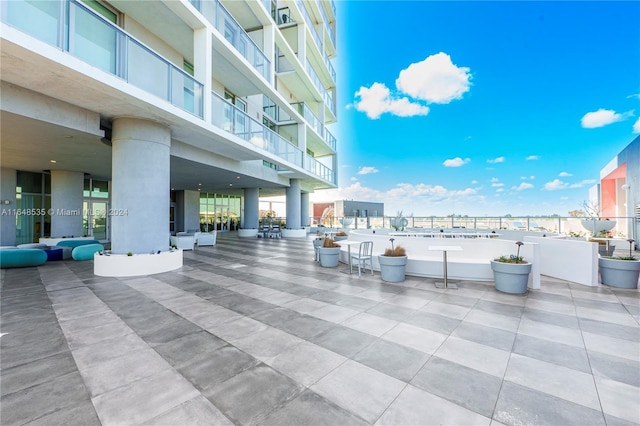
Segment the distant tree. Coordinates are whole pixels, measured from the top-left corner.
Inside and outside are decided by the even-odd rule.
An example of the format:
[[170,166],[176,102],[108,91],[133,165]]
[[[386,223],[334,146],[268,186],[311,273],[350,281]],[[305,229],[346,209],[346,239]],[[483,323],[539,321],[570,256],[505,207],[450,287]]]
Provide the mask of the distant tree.
[[580,210],[576,209],[568,212],[569,217],[575,218],[578,217],[583,217],[587,214],[582,210]]

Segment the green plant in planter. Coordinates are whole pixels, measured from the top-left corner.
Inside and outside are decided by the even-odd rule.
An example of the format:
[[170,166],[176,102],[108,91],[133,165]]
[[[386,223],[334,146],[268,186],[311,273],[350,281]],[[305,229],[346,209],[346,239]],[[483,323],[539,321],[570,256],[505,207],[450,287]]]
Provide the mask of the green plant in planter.
[[532,264],[526,261],[519,254],[520,248],[523,244],[520,240],[515,243],[518,247],[516,255],[502,256],[491,261],[491,268],[493,272],[496,290],[507,293],[514,294],[524,294],[527,290],[529,275],[532,268]]
[[128,252],[127,255],[128,256],[133,256],[133,253],[132,252]]
[[517,241],[515,244],[518,246],[516,255],[509,255],[508,257],[504,255],[499,257],[499,258],[494,259],[496,262],[516,264],[527,264],[528,262],[524,260],[522,256],[519,255],[520,248],[524,243],[520,242],[522,241]]

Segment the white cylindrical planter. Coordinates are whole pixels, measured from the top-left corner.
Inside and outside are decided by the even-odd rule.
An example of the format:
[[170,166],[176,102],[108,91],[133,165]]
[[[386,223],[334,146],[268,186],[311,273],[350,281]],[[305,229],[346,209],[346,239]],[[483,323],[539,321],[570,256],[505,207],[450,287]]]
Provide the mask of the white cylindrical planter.
[[390,282],[401,282],[405,280],[406,265],[408,258],[407,256],[387,256],[379,255],[378,260],[380,265],[381,277],[383,281]]
[[127,117],[123,117],[113,120],[112,153],[111,237],[113,254],[124,254],[131,252],[138,254],[168,250],[169,246],[170,169],[170,155],[171,135],[168,127],[151,121]]
[[339,262],[340,247],[320,247],[319,250],[320,263],[322,267],[337,267]]
[[84,173],[59,170],[51,170],[51,237],[79,237],[83,236],[83,205]]
[[498,262],[494,260],[491,260],[491,266],[494,276],[496,290],[506,293],[515,294],[523,294],[527,292],[527,289],[529,277],[532,267],[532,263],[524,263],[518,264],[514,263]]
[[306,229],[290,229],[284,228],[286,229],[282,229],[282,237],[285,238],[306,238],[307,233]]
[[183,266],[183,254],[182,250],[175,250],[162,252],[158,254],[135,254],[131,256],[124,254],[101,255],[97,253],[94,256],[94,274],[98,276],[115,277],[119,277],[149,275],[171,271],[179,268]]
[[640,275],[640,260],[627,260],[613,259],[601,257],[599,260],[599,265],[601,280],[602,284],[615,287],[633,289],[638,288],[638,282]]
[[238,229],[238,237],[243,238],[256,238],[258,231],[257,229],[244,229],[240,228],[242,229]]

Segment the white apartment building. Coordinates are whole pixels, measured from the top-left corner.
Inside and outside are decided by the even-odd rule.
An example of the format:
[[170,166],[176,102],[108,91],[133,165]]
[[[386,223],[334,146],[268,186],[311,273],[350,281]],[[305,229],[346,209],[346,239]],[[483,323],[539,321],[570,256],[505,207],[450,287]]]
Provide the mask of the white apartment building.
[[0,245],[36,242],[39,237],[88,236],[111,242],[112,253],[146,253],[168,249],[170,231],[257,228],[260,196],[287,195],[286,227],[297,229],[309,224],[309,192],[337,186],[336,140],[326,126],[336,122],[336,74],[331,60],[336,56],[336,15],[333,0],[50,0],[46,1],[6,0],[1,1],[1,128]]

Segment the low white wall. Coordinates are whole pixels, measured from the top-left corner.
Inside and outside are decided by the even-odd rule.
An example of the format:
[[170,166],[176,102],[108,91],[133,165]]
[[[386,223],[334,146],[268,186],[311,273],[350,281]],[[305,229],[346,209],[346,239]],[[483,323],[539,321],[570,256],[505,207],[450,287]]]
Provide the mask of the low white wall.
[[[516,254],[517,248],[514,241],[501,239],[477,238],[430,238],[394,236],[394,246],[400,245],[406,249],[408,257],[406,275],[437,278],[443,275],[442,263],[443,259],[442,251],[430,251],[428,246],[460,246],[463,251],[451,251],[447,252],[448,264],[448,276],[452,279],[487,281],[493,281],[493,275],[490,265],[490,261],[503,255]],[[349,234],[349,241],[373,241],[374,269],[379,270],[376,256],[382,254],[386,248],[391,248],[389,230],[369,230],[351,230]],[[529,288],[540,289],[540,251],[537,244],[526,241],[520,250],[520,255],[532,263],[532,271],[529,282]],[[347,254],[347,247],[343,247],[341,257],[344,261],[348,261]],[[357,250],[357,246],[352,246],[352,251]]]
[[528,236],[523,239],[527,242],[539,244],[540,250],[540,273],[552,277],[570,281],[581,284],[591,286],[598,286],[598,246],[596,243],[577,240],[554,238],[532,237]]

